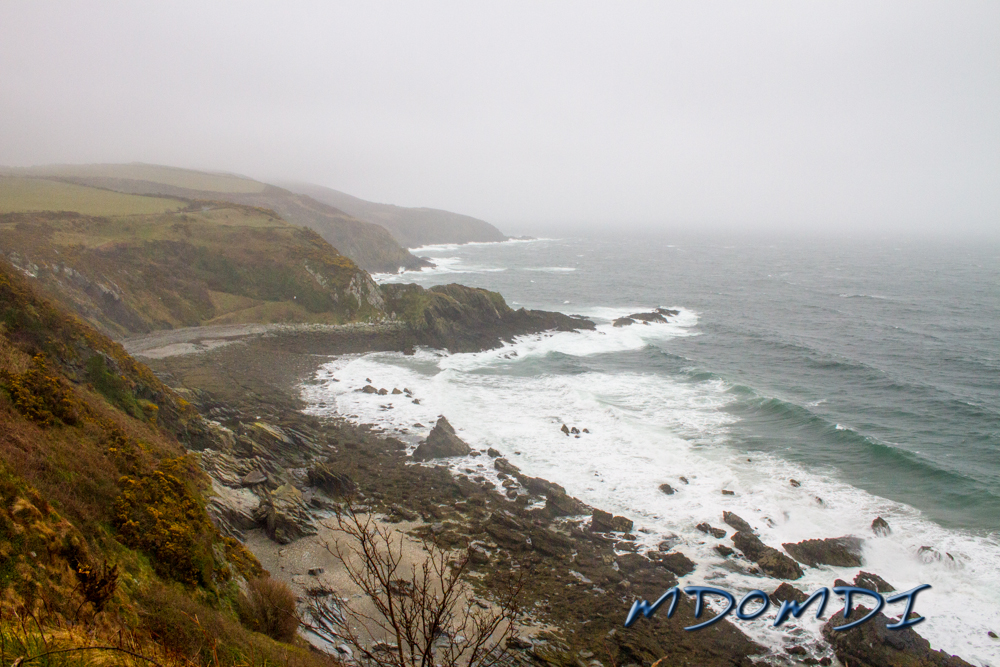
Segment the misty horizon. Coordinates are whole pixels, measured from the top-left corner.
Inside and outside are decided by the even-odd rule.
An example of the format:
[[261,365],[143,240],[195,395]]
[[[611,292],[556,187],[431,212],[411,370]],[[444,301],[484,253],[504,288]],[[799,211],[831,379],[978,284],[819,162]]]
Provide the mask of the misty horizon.
[[444,2],[418,8],[402,5],[195,6],[65,5],[55,17],[42,7],[20,2],[0,7],[0,114],[0,164],[13,167],[60,163],[145,163],[240,174],[266,182],[301,181],[329,187],[370,201],[452,211],[487,220],[509,235],[551,232],[611,233],[624,227],[643,233],[739,232],[748,235],[983,236],[1000,232],[1000,40],[1000,8],[987,4],[899,3],[752,6],[518,4],[479,9]]

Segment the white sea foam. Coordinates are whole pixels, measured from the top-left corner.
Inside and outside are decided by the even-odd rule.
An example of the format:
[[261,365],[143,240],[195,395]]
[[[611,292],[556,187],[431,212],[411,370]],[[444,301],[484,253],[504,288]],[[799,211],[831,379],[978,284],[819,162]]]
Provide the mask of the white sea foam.
[[[695,571],[681,580],[682,585],[711,585],[741,594],[758,587],[770,592],[780,583],[735,570],[711,548],[719,543],[693,528],[703,520],[720,527],[722,510],[734,511],[755,526],[764,542],[774,546],[787,542],[852,534],[866,537],[864,570],[878,573],[902,592],[925,582],[934,587],[920,595],[916,609],[928,619],[917,628],[932,644],[980,665],[1000,663],[1000,650],[985,632],[1000,627],[1000,579],[1000,545],[993,539],[941,528],[910,507],[880,498],[839,480],[828,470],[807,469],[774,456],[736,451],[729,444],[729,430],[736,419],[724,408],[734,400],[731,387],[719,380],[693,381],[653,372],[605,373],[587,369],[590,356],[643,349],[649,342],[669,343],[670,338],[696,334],[697,314],[684,309],[671,323],[616,328],[601,323],[596,331],[528,336],[493,351],[452,355],[421,349],[413,356],[391,353],[345,356],[326,365],[302,392],[310,413],[321,415],[337,411],[397,432],[414,443],[426,435],[440,413],[446,415],[461,437],[477,449],[496,448],[528,474],[553,480],[587,503],[634,519],[643,546],[653,548],[666,535],[677,535],[683,540],[676,548],[699,563]],[[816,636],[822,623],[810,613],[778,630],[770,627],[773,610],[757,621],[736,623],[754,639],[773,648],[802,631]],[[835,578],[854,580],[855,568],[813,567],[794,585],[806,591],[833,584]],[[477,474],[499,483],[486,457],[465,457],[448,462],[458,474]],[[402,395],[377,396],[358,392],[369,377],[377,387],[411,389],[419,404]],[[649,306],[585,310],[605,322]],[[880,515],[894,528],[890,537],[874,538],[869,524]],[[943,557],[924,562],[916,553],[921,546],[933,546]],[[560,431],[562,423],[591,431],[571,438]],[[560,372],[555,366],[571,358],[575,372]],[[677,492],[667,497],[657,488],[668,482]],[[824,620],[841,608],[835,598],[828,607]],[[885,609],[890,616],[900,613],[900,604]]]

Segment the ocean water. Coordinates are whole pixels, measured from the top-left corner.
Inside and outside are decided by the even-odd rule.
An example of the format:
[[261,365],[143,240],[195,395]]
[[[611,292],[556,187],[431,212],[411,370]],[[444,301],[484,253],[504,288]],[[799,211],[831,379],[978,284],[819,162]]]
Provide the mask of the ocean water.
[[[681,584],[718,586],[738,593],[779,584],[747,575],[714,553],[716,541],[693,529],[702,520],[724,528],[720,514],[729,509],[751,522],[768,545],[851,534],[864,537],[864,570],[878,573],[901,591],[929,583],[915,609],[928,619],[917,628],[933,645],[980,665],[1000,665],[1000,642],[986,635],[1000,623],[1000,246],[831,241],[731,242],[697,238],[621,237],[558,239],[418,248],[414,253],[432,258],[438,268],[375,278],[430,286],[455,282],[500,291],[513,307],[541,308],[588,316],[598,323],[597,331],[523,337],[495,351],[453,355],[422,349],[412,356],[384,353],[341,357],[324,367],[302,391],[315,415],[334,411],[386,428],[415,443],[443,413],[474,448],[496,447],[527,474],[552,479],[588,503],[634,519],[641,542],[651,547],[668,538],[700,565]],[[762,620],[736,623],[749,635],[768,646],[812,640],[821,624],[808,617],[774,630],[770,625]],[[613,328],[613,318],[661,306],[681,311],[669,323]],[[811,568],[795,585],[807,591],[855,576],[857,568]],[[368,378],[378,387],[407,387],[422,401],[418,406],[402,396],[373,396],[356,392]],[[456,472],[496,478],[484,456],[451,461]],[[880,515],[894,530],[889,537],[875,537],[869,526]],[[590,432],[569,438],[559,430],[564,423]],[[678,490],[668,497],[657,489],[663,482]]]

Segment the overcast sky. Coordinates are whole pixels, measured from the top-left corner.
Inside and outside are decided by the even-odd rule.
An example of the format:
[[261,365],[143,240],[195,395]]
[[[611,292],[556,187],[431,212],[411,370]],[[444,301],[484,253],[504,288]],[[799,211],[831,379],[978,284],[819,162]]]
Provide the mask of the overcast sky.
[[877,230],[1000,231],[1000,2],[584,2],[410,3],[248,2],[47,2],[4,0],[0,5],[0,165],[137,161],[242,173],[262,179],[298,179],[329,186],[375,201],[450,209],[488,219],[507,231],[530,231],[533,224]]

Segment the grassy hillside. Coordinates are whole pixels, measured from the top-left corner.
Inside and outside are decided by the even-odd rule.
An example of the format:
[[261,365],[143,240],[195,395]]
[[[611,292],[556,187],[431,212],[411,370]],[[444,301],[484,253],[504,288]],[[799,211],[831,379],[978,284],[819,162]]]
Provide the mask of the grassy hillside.
[[126,664],[195,665],[313,665],[321,663],[299,643],[280,643],[242,627],[234,610],[240,599],[238,581],[254,582],[264,574],[255,558],[235,540],[221,536],[205,513],[207,481],[186,445],[200,445],[213,438],[213,426],[118,345],[36,295],[28,281],[0,263],[0,662],[7,664],[78,665]]
[[506,240],[506,236],[490,223],[469,216],[431,208],[410,208],[371,202],[325,187],[301,183],[289,183],[287,188],[337,208],[357,218],[378,224],[387,229],[402,246],[410,248],[433,244],[480,242],[493,242]]
[[33,212],[0,214],[0,253],[25,274],[37,280],[50,296],[111,335],[123,335],[175,327],[238,322],[309,322],[340,323],[384,318],[381,295],[368,275],[311,230],[289,225],[272,211],[224,203],[199,202],[185,205],[183,210],[153,215],[89,216],[66,212]]
[[80,186],[75,184],[37,178],[6,176],[0,175],[0,213],[39,211],[71,211],[92,216],[164,213],[186,207],[186,203],[173,199],[139,196]]
[[355,218],[335,208],[305,196],[239,176],[208,173],[153,165],[129,164],[125,165],[62,165],[16,170],[17,174],[56,178],[87,186],[124,193],[220,201],[271,209],[293,225],[310,227],[340,252],[350,258],[363,269],[375,272],[395,272],[401,267],[411,270],[426,264],[409,253],[381,226]]

